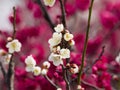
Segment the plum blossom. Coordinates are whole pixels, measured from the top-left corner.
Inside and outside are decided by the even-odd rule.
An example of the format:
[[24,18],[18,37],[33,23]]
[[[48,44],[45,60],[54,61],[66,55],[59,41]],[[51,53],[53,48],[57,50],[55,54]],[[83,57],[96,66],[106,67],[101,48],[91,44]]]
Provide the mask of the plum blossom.
[[41,68],[37,66],[35,67],[34,68],[33,72],[35,76],[37,76],[41,74]]
[[65,33],[64,38],[67,42],[68,41],[72,39],[73,39],[73,35],[69,33]]
[[56,66],[60,66],[58,65],[63,64],[63,63],[61,55],[57,54],[51,53],[51,55],[50,55],[48,60],[54,62],[52,63]]
[[120,52],[119,54],[116,58],[116,60],[115,58],[116,62],[120,64]]
[[29,72],[33,71],[36,64],[36,62],[32,56],[31,54],[30,56],[28,56],[25,60],[25,62],[27,66],[26,67],[26,71]]
[[62,37],[62,34],[60,33],[55,32],[54,34],[53,32],[53,35],[51,39],[49,39],[48,43],[50,44],[50,48],[51,47],[58,45],[61,41]]
[[19,52],[21,50],[21,46],[22,46],[20,42],[16,39],[12,40],[12,41],[7,43],[6,47],[8,48],[9,53]]
[[48,61],[44,61],[46,62],[43,62],[43,66],[48,69],[50,67],[50,63]]
[[64,29],[64,28],[63,24],[58,24],[55,28],[54,27],[55,31],[59,33],[63,31]]
[[64,49],[64,48],[60,50],[60,53],[61,57],[65,59],[66,58],[70,58],[70,50],[68,49]]
[[56,0],[43,0],[45,5],[48,6],[52,7],[55,3]]

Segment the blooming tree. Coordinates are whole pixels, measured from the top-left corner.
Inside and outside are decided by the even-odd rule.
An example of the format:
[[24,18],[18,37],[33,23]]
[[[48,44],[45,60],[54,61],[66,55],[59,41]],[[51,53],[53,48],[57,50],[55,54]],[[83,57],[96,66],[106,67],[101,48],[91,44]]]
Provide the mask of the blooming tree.
[[[0,31],[0,67],[1,71],[0,75],[2,79],[0,82],[0,90],[49,90],[108,90],[118,90],[120,89],[119,85],[120,81],[120,53],[119,55],[120,49],[120,41],[119,41],[120,25],[119,21],[120,17],[120,12],[119,8],[120,2],[116,1],[114,3],[109,0],[93,1],[95,0],[28,0],[24,1],[26,7],[13,7],[13,14],[9,18],[9,19],[13,26],[13,30],[12,34],[4,31]],[[98,13],[99,17],[96,17]]]

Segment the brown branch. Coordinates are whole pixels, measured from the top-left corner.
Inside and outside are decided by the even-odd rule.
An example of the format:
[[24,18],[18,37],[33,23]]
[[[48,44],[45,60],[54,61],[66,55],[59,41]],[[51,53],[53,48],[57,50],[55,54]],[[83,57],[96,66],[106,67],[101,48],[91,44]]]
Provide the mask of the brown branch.
[[59,0],[61,8],[62,15],[61,19],[62,17],[62,22],[65,28],[67,27],[66,24],[66,16],[64,4],[62,0]]
[[0,66],[2,73],[5,79],[6,74],[5,70],[2,64],[2,62],[0,62]]
[[44,75],[45,79],[47,79],[50,83],[50,84],[56,88],[56,89],[60,87],[58,86],[52,81],[50,79],[47,75]]
[[92,68],[93,65],[97,63],[97,61],[99,61],[103,55],[103,54],[105,50],[105,45],[104,47],[103,45],[102,50],[97,59],[88,67],[82,72],[85,73],[91,68]]
[[82,83],[95,89],[96,90],[105,90],[103,89],[102,89],[94,85],[84,81],[85,80],[81,80]]
[[12,38],[15,39],[16,29],[16,10],[14,6],[13,9],[13,33]]
[[55,31],[54,28],[55,26],[52,21],[46,9],[41,0],[37,0],[37,2],[39,5],[42,11],[44,17],[49,24],[52,29],[53,33]]
[[70,84],[68,80],[67,72],[66,68],[62,65],[63,75],[63,77],[66,83],[66,90],[70,90]]
[[[14,54],[11,54],[11,58],[10,59],[8,71],[6,77],[6,81],[8,88],[8,90],[14,90],[14,69],[15,63],[14,65],[13,58]],[[14,20],[13,25],[13,30],[12,39],[14,40],[15,39],[16,31],[16,10],[14,6],[13,9],[13,16]]]
[[6,78],[6,82],[8,86],[8,90],[14,90],[14,67],[15,65],[13,61],[13,54],[12,54],[9,64],[9,66]]
[[81,81],[81,77],[84,65],[84,60],[86,53],[87,45],[89,36],[90,24],[92,12],[92,9],[94,0],[92,0],[90,5],[88,18],[88,22],[86,34],[86,38],[84,43],[84,47],[82,55],[82,59],[81,66],[79,69],[78,78],[78,85],[79,85]]

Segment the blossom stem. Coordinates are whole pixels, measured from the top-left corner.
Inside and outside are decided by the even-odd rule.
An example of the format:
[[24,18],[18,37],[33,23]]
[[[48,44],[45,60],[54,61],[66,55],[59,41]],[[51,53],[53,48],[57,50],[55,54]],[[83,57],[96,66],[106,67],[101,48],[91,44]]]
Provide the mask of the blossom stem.
[[[12,52],[9,64],[9,66],[6,78],[6,82],[8,86],[8,90],[14,90],[14,69],[15,63],[13,62],[13,58],[14,54]],[[17,8],[13,7],[13,19],[14,17],[13,26],[13,30],[12,39],[14,40],[15,39],[16,31],[16,9]]]
[[2,73],[5,79],[6,73],[3,67],[2,62],[0,62],[0,66]]
[[52,29],[53,33],[55,31],[54,28],[55,26],[52,21],[44,5],[43,5],[41,0],[37,0],[37,2],[39,5],[42,11],[44,17],[49,24]]
[[16,29],[16,10],[14,6],[13,8],[13,18],[14,16],[13,20],[14,18],[13,23],[13,33],[12,38],[15,39]]
[[66,90],[70,90],[70,84],[68,80],[67,71],[63,65],[62,64],[63,76],[63,77],[66,83]]
[[56,89],[60,87],[58,86],[54,83],[52,82],[54,81],[50,80],[50,78],[46,75],[44,75],[45,79],[46,79],[51,83],[49,84],[53,85]]
[[90,24],[92,11],[93,4],[94,0],[92,0],[91,3],[89,10],[88,21],[87,29],[86,33],[86,37],[84,45],[84,47],[82,55],[82,61],[81,66],[79,70],[78,77],[78,86],[80,84],[81,80],[82,71],[84,66],[84,60],[86,53],[87,45],[89,36]]
[[59,0],[61,8],[62,15],[61,19],[62,17],[62,22],[65,28],[66,28],[66,16],[64,4],[62,0]]

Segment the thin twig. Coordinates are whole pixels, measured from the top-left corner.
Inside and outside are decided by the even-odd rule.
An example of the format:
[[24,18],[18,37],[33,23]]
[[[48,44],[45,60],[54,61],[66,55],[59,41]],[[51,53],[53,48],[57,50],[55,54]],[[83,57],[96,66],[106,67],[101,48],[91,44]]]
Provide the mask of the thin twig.
[[91,68],[92,68],[93,65],[97,63],[97,61],[99,61],[103,55],[103,54],[105,50],[105,45],[104,47],[103,45],[102,50],[97,59],[88,67],[82,72],[85,73]]
[[[13,58],[14,54],[12,52],[9,64],[9,66],[6,78],[6,82],[8,86],[8,90],[14,90],[14,69],[15,63],[14,65]],[[15,39],[16,31],[16,10],[14,6],[13,9],[13,19],[14,17],[13,26],[13,30],[12,39],[14,40]]]
[[94,0],[92,0],[91,3],[89,10],[88,21],[87,29],[86,33],[86,37],[84,45],[84,47],[82,55],[82,61],[81,66],[79,70],[78,77],[78,86],[80,84],[82,71],[84,66],[84,59],[86,52],[87,46],[89,35],[90,23],[92,11],[93,4]]
[[58,86],[51,80],[50,79],[47,75],[44,75],[45,78],[49,81],[51,85],[55,87],[56,89],[60,87]]
[[82,83],[95,89],[96,90],[104,90],[94,85],[84,81],[85,80],[81,80]]
[[0,66],[2,73],[5,79],[6,74],[5,70],[2,64],[2,62],[0,62]]
[[55,31],[54,28],[55,26],[52,21],[46,9],[41,0],[37,0],[37,2],[39,5],[42,11],[44,17],[49,24],[52,29],[53,33]]
[[13,9],[13,33],[12,38],[15,39],[16,29],[16,10],[14,6]]
[[66,16],[64,4],[62,0],[59,0],[61,8],[62,15],[61,19],[62,17],[62,22],[65,28],[66,28]]
[[63,76],[63,77],[66,83],[66,90],[70,90],[70,84],[68,80],[67,73],[67,72],[64,66],[62,64]]

